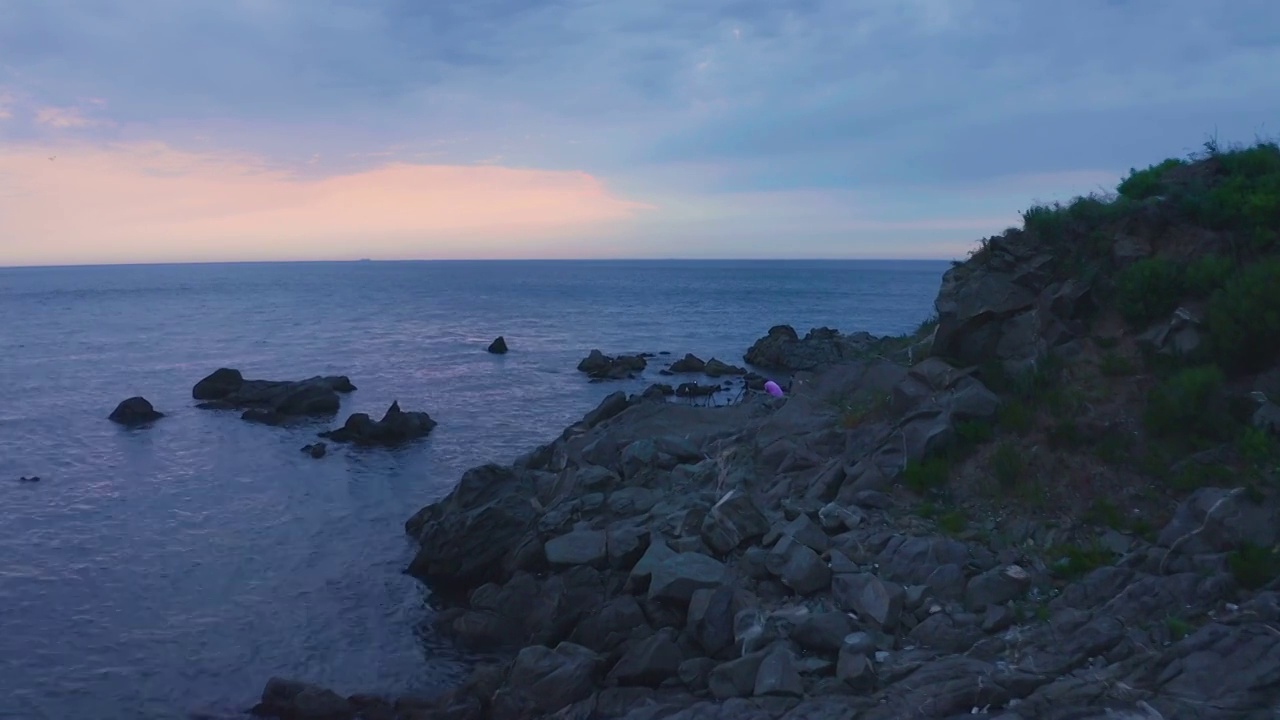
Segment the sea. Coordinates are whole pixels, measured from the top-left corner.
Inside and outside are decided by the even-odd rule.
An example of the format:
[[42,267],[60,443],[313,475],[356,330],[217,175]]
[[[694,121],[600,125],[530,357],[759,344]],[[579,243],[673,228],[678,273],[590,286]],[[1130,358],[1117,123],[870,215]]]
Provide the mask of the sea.
[[[432,631],[427,589],[403,572],[415,550],[402,525],[415,510],[445,495],[467,468],[493,461],[504,463],[553,438],[612,391],[638,392],[658,378],[659,361],[635,381],[591,383],[575,366],[588,353],[689,352],[741,365],[743,352],[775,323],[896,335],[913,330],[930,315],[946,261],[588,261],[380,262],[154,265],[0,269],[0,718],[30,720],[184,718],[198,713],[233,718],[255,703],[267,678],[276,675],[326,685],[342,693],[429,694],[457,682],[468,662]],[[249,378],[300,379],[316,375],[348,375],[356,386],[335,419],[282,428],[246,423],[236,413],[197,409],[190,393],[193,384],[218,367],[238,368]],[[398,450],[360,450],[335,445],[318,461],[299,449],[355,411],[380,417],[393,400],[407,410],[427,411],[440,424],[428,438]],[[119,400],[142,394],[167,416],[148,427],[125,429],[105,419]],[[502,334],[511,349],[505,356],[487,354],[486,345]]]

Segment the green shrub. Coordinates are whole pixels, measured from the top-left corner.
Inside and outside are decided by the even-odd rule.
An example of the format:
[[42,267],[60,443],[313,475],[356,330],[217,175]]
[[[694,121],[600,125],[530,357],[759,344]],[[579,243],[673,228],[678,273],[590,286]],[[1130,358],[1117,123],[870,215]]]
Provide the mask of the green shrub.
[[971,448],[983,444],[992,438],[994,430],[990,422],[976,420],[956,422],[955,428],[958,444],[963,448]]
[[1184,368],[1151,391],[1148,398],[1145,419],[1148,428],[1157,437],[1224,439],[1234,424],[1226,410],[1223,389],[1225,380],[1222,372],[1214,365]]
[[903,483],[911,490],[920,494],[945,487],[949,478],[950,468],[947,459],[942,457],[935,457],[918,462],[909,461],[903,471],[902,476]]
[[1211,298],[1206,315],[1206,322],[1215,356],[1224,367],[1233,372],[1247,372],[1260,370],[1270,365],[1280,350],[1280,258],[1270,258],[1244,268]]
[[1126,321],[1135,326],[1145,326],[1166,317],[1175,310],[1185,291],[1183,277],[1177,265],[1167,259],[1151,258],[1138,261],[1121,271],[1116,278],[1116,298],[1117,308]]
[[1104,376],[1113,377],[1124,377],[1133,375],[1137,372],[1134,364],[1127,358],[1113,351],[1105,352],[1100,358],[1099,365],[1099,370]]
[[1249,427],[1245,429],[1237,441],[1237,448],[1243,458],[1252,465],[1259,468],[1263,468],[1276,461],[1277,453],[1276,443],[1268,431],[1258,428]]
[[1023,401],[1015,398],[1004,402],[998,410],[997,419],[998,426],[1004,430],[1015,433],[1025,433],[1032,428],[1034,421],[1034,414]]
[[1251,545],[1245,545],[1230,553],[1227,558],[1229,567],[1238,584],[1245,589],[1255,590],[1264,587],[1280,576],[1280,556],[1272,549]]
[[1167,159],[1157,165],[1153,165],[1144,170],[1131,169],[1129,176],[1119,184],[1117,191],[1123,197],[1133,200],[1141,200],[1163,194],[1163,180],[1166,173],[1173,168],[1184,166],[1186,162],[1180,159]]
[[1007,490],[1014,487],[1026,469],[1026,461],[1018,447],[1008,442],[1003,442],[996,447],[991,456],[991,469],[1001,488]]
[[1235,272],[1235,266],[1231,259],[1216,254],[1209,254],[1201,257],[1192,262],[1186,267],[1184,275],[1184,285],[1186,293],[1199,298],[1207,298],[1227,283]]
[[1051,569],[1055,575],[1065,579],[1075,579],[1087,574],[1093,570],[1111,563],[1115,556],[1111,551],[1100,545],[1096,544],[1088,547],[1070,546],[1064,546],[1056,549],[1053,554],[1057,556],[1056,561],[1051,565]]
[[944,532],[954,535],[961,533],[968,527],[968,520],[963,511],[957,509],[940,515],[935,520],[937,527]]

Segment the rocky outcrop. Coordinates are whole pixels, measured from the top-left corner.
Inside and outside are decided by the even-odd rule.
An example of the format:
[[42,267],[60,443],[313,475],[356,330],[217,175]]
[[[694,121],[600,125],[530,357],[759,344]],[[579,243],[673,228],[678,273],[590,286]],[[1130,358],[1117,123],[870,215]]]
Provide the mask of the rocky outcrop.
[[744,355],[744,360],[749,364],[763,369],[787,372],[810,370],[823,366],[853,360],[864,356],[878,339],[864,331],[847,336],[829,328],[811,329],[802,340],[790,325],[779,325],[771,328],[766,335],[755,342]]
[[164,417],[164,413],[155,410],[151,403],[141,396],[135,396],[120,402],[107,418],[113,422],[127,426],[137,426],[147,424]]
[[634,378],[636,374],[644,370],[648,364],[644,355],[619,355],[615,357],[607,356],[597,349],[593,349],[577,366],[578,371],[585,373],[592,379],[602,380]]
[[426,412],[403,412],[397,402],[393,402],[380,421],[374,421],[366,413],[353,413],[341,428],[319,433],[320,436],[338,443],[349,443],[362,446],[372,446],[393,447],[404,444],[427,435],[438,425]]
[[989,240],[980,260],[955,265],[945,273],[935,307],[939,321],[932,347],[934,353],[963,364],[977,365],[997,360],[1009,371],[1016,372],[1028,368],[1053,351],[1059,351],[1080,338],[1086,331],[1083,320],[1092,303],[1092,287],[1089,281],[1078,278],[1058,279],[1058,260],[1031,236],[1019,230],[1010,230],[1006,234]]
[[487,352],[494,354],[505,354],[509,351],[504,336],[498,336],[487,348]]
[[312,416],[329,416],[337,413],[340,406],[340,394],[350,393],[356,389],[346,376],[314,377],[298,381],[245,380],[238,369],[220,368],[193,386],[192,398],[205,401],[197,406],[204,409],[244,409],[244,420],[274,425],[282,424],[294,418]]

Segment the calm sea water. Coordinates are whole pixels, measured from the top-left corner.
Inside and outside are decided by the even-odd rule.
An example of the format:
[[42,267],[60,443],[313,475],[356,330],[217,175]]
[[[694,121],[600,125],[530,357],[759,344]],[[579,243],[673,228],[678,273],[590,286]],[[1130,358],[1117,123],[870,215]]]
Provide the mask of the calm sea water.
[[[414,510],[446,493],[466,468],[488,461],[506,461],[552,437],[615,389],[639,390],[650,380],[590,385],[574,366],[589,350],[689,352],[739,363],[746,348],[776,322],[895,334],[912,329],[929,314],[945,262],[391,262],[0,269],[0,718],[178,718],[191,711],[235,712],[251,704],[268,676],[283,675],[328,685],[342,692],[428,692],[451,682],[461,670],[457,656],[426,628],[425,589],[401,572],[412,555],[401,524]],[[254,378],[295,379],[318,374],[348,374],[358,387],[341,411],[380,414],[393,399],[441,422],[429,439],[398,452],[337,449],[318,462],[298,451],[328,424],[286,429],[247,424],[234,414],[196,410],[189,390],[196,381],[219,366],[237,367]],[[119,400],[140,393],[170,415],[148,429],[124,430],[104,419]],[[513,351],[499,358],[483,350],[495,335],[504,334]]]

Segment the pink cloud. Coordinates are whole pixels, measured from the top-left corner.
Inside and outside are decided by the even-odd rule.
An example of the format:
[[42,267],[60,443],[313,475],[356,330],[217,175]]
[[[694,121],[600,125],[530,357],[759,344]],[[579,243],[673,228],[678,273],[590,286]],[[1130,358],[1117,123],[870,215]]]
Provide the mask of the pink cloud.
[[585,238],[600,230],[627,221],[647,206],[614,197],[599,180],[585,173],[479,166],[440,166],[394,163],[364,172],[314,179],[270,168],[255,158],[179,151],[160,144],[133,144],[99,148],[88,146],[30,147],[0,151],[0,264],[12,264],[333,258],[478,257],[537,256],[564,250],[565,238]]
[[79,128],[93,126],[102,122],[85,117],[77,108],[53,107],[44,107],[36,110],[35,120],[38,124],[59,129]]

